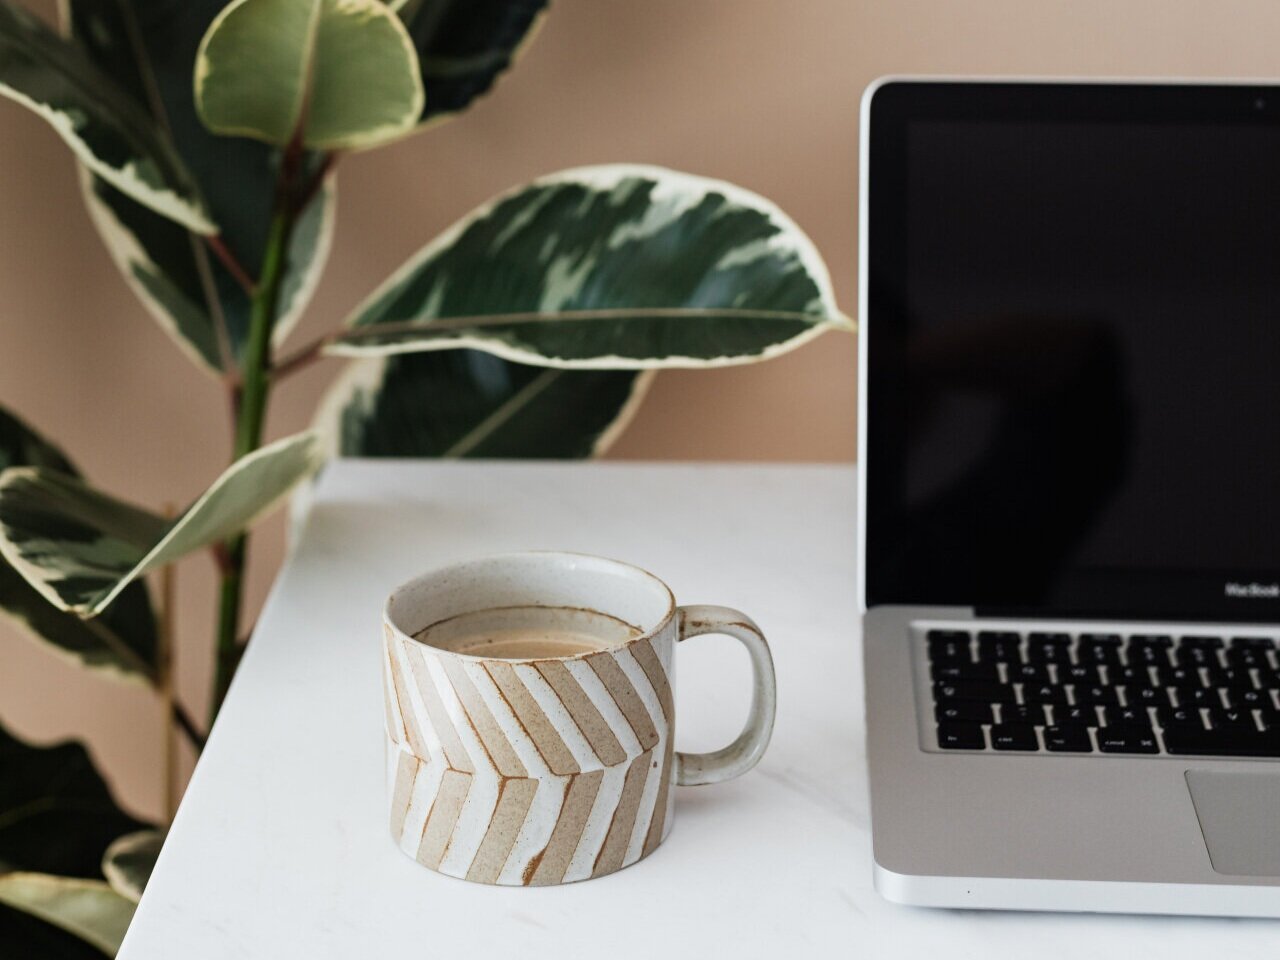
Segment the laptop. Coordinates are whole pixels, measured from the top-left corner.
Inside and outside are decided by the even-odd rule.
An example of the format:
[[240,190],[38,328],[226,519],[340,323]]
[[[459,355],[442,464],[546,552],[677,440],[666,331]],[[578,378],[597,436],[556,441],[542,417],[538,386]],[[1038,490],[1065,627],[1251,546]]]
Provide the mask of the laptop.
[[1252,84],[889,80],[874,83],[863,99],[861,160],[859,605],[862,612],[873,845],[877,888],[893,902],[948,907],[1280,917],[1280,210],[1280,87]]

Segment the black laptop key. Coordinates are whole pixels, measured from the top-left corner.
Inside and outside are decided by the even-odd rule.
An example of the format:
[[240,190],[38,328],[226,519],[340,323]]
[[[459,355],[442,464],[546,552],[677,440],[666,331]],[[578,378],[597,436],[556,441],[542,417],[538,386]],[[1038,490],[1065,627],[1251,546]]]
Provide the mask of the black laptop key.
[[1160,687],[1143,687],[1125,686],[1125,698],[1128,706],[1163,706],[1170,705],[1169,693],[1172,688]]
[[995,643],[1012,643],[1016,644],[1020,642],[1021,637],[1019,633],[1014,631],[980,630],[977,635],[980,646]]
[[1037,645],[1029,642],[1027,646],[1027,654],[1026,658],[1029,663],[1046,664],[1052,663],[1057,664],[1067,664],[1071,662],[1069,645],[1049,643]]
[[1121,665],[1120,648],[1116,645],[1108,643],[1100,643],[1082,639],[1076,649],[1076,662],[1083,664],[1093,664],[1119,667]]
[[978,635],[978,660],[997,662],[1021,662],[1020,645],[1021,637],[1017,633],[1001,631],[981,631]]
[[1036,725],[1044,725],[1046,721],[1045,706],[1038,704],[1032,703],[1028,704],[1001,704],[1001,723],[1020,723]]
[[990,704],[965,701],[950,701],[935,706],[935,718],[940,723],[992,723],[994,718],[992,708]]
[[1220,731],[1230,731],[1250,733],[1256,732],[1258,728],[1254,719],[1252,710],[1246,710],[1231,708],[1212,707],[1207,712],[1209,723],[1212,729]]
[[966,722],[947,722],[937,724],[937,738],[939,747],[946,749],[983,750],[986,745],[981,724]]
[[1119,634],[1111,633],[1083,633],[1079,635],[1079,640],[1081,644],[1088,644],[1119,647],[1123,641]]
[[1055,724],[1061,726],[1065,725],[1098,726],[1099,722],[1097,710],[1094,706],[1082,705],[1084,706],[1054,706],[1053,713]]
[[1072,685],[1074,703],[1082,705],[1112,705],[1120,703],[1116,687],[1098,685]]
[[991,727],[991,740],[993,748],[997,750],[1018,751],[1034,751],[1039,749],[1034,726],[1027,724],[1011,723],[1013,724],[998,724]]
[[1127,649],[1126,658],[1129,665],[1157,666],[1166,666],[1170,663],[1168,650],[1164,646],[1147,645],[1143,644],[1137,645],[1131,643]]
[[1143,665],[1111,667],[1107,673],[1109,684],[1115,686],[1123,685],[1127,687],[1149,687],[1154,686],[1151,667]]
[[951,660],[942,660],[932,664],[930,670],[932,679],[939,681],[969,680],[976,681],[998,682],[1000,678],[996,664],[992,663],[979,663]]
[[939,703],[958,700],[991,703],[1015,702],[1014,687],[997,683],[980,681],[944,681],[933,683],[934,699]]
[[1031,683],[1022,685],[1022,699],[1024,703],[1049,704],[1067,704],[1066,688],[1060,685]]
[[1222,699],[1216,688],[1191,687],[1168,688],[1176,698],[1177,705],[1185,707],[1214,707],[1222,705]]
[[1224,646],[1223,638],[1218,636],[1185,635],[1178,638],[1178,646],[1181,648],[1204,648],[1213,649],[1220,648]]
[[1129,641],[1131,646],[1135,644],[1146,646],[1169,648],[1173,645],[1173,638],[1169,635],[1134,634],[1130,636]]
[[1052,682],[1048,667],[1044,664],[1009,664],[1007,668],[1008,682],[1019,682],[1026,684],[1044,685]]
[[1066,633],[1054,632],[1032,632],[1028,634],[1029,645],[1048,646],[1065,647],[1070,645],[1071,641],[1070,635]]
[[1161,686],[1168,687],[1176,687],[1187,686],[1192,687],[1205,685],[1200,668],[1158,666],[1154,671],[1156,679]]
[[1225,652],[1228,666],[1245,669],[1254,668],[1270,669],[1271,664],[1266,650],[1249,647],[1237,647],[1233,646]]
[[1151,726],[1149,713],[1145,707],[1133,707],[1105,706],[1101,708],[1103,721],[1108,726]]
[[1161,727],[1165,728],[1176,725],[1190,725],[1204,727],[1200,709],[1196,708],[1165,706],[1156,707],[1156,720]]
[[1104,753],[1127,753],[1148,754],[1157,753],[1159,749],[1155,734],[1150,726],[1113,726],[1097,729],[1098,748]]
[[1276,648],[1273,638],[1262,636],[1239,636],[1231,638],[1230,649],[1241,649],[1268,650]]
[[1044,747],[1051,752],[1092,752],[1093,746],[1086,726],[1075,724],[1060,724],[1043,728]]
[[1270,690],[1248,689],[1232,689],[1222,691],[1228,707],[1233,708],[1247,709],[1264,708],[1270,706],[1272,702]]
[[932,631],[928,644],[929,659],[934,662],[951,661],[972,662],[972,657],[969,640],[966,635],[962,637],[933,637],[932,634],[939,631]]
[[1205,666],[1216,666],[1220,663],[1217,648],[1213,647],[1187,646],[1183,644],[1176,648],[1173,654],[1174,663],[1178,666],[1191,668]]
[[1280,732],[1272,731],[1250,733],[1231,730],[1205,730],[1187,726],[1176,726],[1164,731],[1163,737],[1166,751],[1171,754],[1186,755],[1280,757]]
[[1205,670],[1207,686],[1211,687],[1229,689],[1256,689],[1252,671],[1246,668],[1213,666]]
[[1072,684],[1086,684],[1090,685],[1102,683],[1103,679],[1102,670],[1099,666],[1083,664],[1059,664],[1056,668],[1059,683]]

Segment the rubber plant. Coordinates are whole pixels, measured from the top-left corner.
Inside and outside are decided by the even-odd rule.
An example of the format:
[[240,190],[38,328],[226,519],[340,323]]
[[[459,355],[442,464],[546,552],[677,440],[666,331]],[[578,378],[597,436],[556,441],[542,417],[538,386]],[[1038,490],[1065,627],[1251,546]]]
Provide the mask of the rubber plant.
[[[648,166],[602,166],[562,171],[517,187],[469,213],[425,246],[353,310],[342,327],[307,345],[284,344],[321,276],[334,226],[337,166],[348,153],[378,148],[442,124],[491,88],[536,30],[546,0],[180,0],[63,0],[60,31],[7,0],[0,0],[0,93],[42,116],[74,152],[90,217],[127,283],[192,364],[225,383],[234,439],[227,468],[187,509],[165,516],[93,487],[55,445],[13,414],[0,413],[0,608],[30,636],[106,677],[151,685],[164,699],[169,726],[201,745],[201,728],[173,697],[170,633],[150,594],[175,559],[207,550],[221,581],[210,724],[222,702],[242,650],[242,585],[250,525],[331,456],[588,457],[603,451],[626,425],[657,369],[754,363],[787,351],[829,329],[847,329],[816,248],[786,215],[763,198],[728,184]],[[0,941],[46,958],[115,952],[160,846],[161,834],[120,811],[81,746],[28,746],[0,729]],[[271,394],[295,371],[326,354],[350,357],[307,432],[264,444],[263,425]]]

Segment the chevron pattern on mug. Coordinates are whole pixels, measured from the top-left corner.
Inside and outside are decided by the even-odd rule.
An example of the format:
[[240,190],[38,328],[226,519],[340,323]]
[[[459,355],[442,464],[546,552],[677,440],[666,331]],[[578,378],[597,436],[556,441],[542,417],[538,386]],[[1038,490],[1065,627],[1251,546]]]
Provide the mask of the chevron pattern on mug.
[[[506,554],[457,564],[420,576],[393,592],[385,607],[382,651],[389,816],[392,837],[403,852],[433,870],[470,881],[515,886],[549,885],[600,877],[642,860],[661,844],[672,826],[675,786],[713,783],[736,777],[756,765],[771,738],[776,692],[769,647],[756,625],[739,610],[708,606],[677,607],[669,587],[648,572],[617,561],[571,553]],[[726,634],[742,642],[753,665],[753,693],[747,722],[735,742],[708,754],[675,752],[674,658],[677,642],[707,632]]]
[[473,881],[511,885],[548,885],[606,875],[640,860],[661,842],[671,822],[673,758],[671,724],[673,709],[669,661],[672,646],[642,639],[619,649],[571,659],[513,661],[464,659],[397,636],[388,628],[384,647],[391,833],[403,851],[431,869]]

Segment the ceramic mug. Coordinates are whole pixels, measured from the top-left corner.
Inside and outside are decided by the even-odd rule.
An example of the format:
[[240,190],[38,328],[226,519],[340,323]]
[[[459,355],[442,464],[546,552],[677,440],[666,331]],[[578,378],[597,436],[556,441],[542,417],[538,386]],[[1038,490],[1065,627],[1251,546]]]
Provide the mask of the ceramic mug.
[[[678,607],[664,582],[635,566],[587,555],[536,552],[496,556],[458,564],[420,576],[394,591],[385,606],[383,663],[391,835],[403,851],[427,867],[450,876],[494,885],[548,885],[599,877],[635,863],[656,849],[672,827],[673,785],[709,784],[738,776],[756,765],[771,738],[776,696],[772,660],[765,638],[748,616],[716,605]],[[750,655],[755,684],[746,726],[734,742],[710,754],[674,752],[673,658],[677,642],[702,634],[727,634],[741,641]],[[451,652],[415,638],[429,626],[471,614],[533,607],[580,608],[629,625],[625,642],[598,652],[549,658],[508,659]]]

